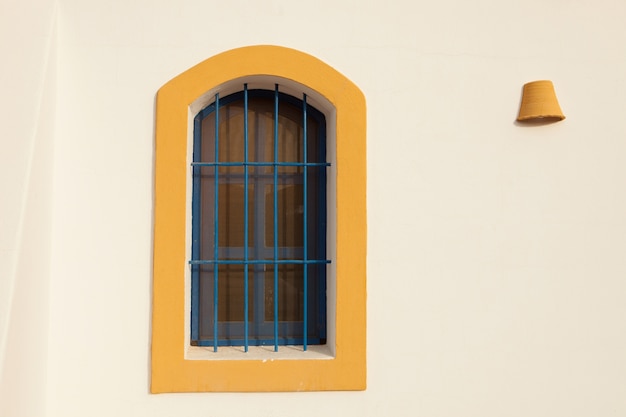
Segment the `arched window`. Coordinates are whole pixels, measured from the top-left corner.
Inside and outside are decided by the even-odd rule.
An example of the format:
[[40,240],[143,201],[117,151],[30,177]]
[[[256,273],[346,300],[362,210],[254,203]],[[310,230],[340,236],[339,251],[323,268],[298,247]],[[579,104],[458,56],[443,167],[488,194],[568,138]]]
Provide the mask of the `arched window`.
[[326,344],[326,266],[331,262],[326,256],[326,171],[329,164],[326,160],[326,124],[324,114],[307,104],[305,93],[300,99],[279,91],[279,85],[272,91],[256,89],[249,91],[245,83],[242,91],[220,98],[217,93],[213,102],[198,113],[194,120],[192,222],[191,345],[198,346],[235,346],[266,345],[302,345],[306,351],[308,344]]
[[274,46],[251,46],[220,53],[189,69],[160,87],[156,101],[154,206],[153,299],[152,307],[151,392],[361,390],[366,386],[366,112],[364,95],[352,82],[322,61],[292,49]]

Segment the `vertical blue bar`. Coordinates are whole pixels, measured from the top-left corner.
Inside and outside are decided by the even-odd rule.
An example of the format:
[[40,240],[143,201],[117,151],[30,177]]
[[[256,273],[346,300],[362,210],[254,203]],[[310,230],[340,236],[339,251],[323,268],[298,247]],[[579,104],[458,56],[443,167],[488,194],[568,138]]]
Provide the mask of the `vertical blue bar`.
[[[201,167],[197,166],[192,166],[192,229],[192,260],[200,260],[201,199],[200,193],[201,187]],[[199,297],[200,265],[191,265],[191,292],[192,296],[191,301],[191,340],[197,341],[199,337],[199,321],[200,317],[199,308]],[[200,114],[194,118],[194,129],[193,162],[197,162],[201,161],[201,142],[202,138],[201,129],[202,124]]]
[[303,171],[303,230],[303,256],[304,260],[303,269],[303,298],[303,350],[307,351],[308,319],[308,241],[308,185],[307,170],[308,156],[307,127],[307,109],[306,94],[303,94],[303,158],[304,162]]
[[248,86],[246,82],[244,85],[244,348],[245,352],[248,352],[248,337],[249,325],[248,318],[249,302],[248,283],[249,279],[248,264],[249,257],[248,250],[249,226],[248,211],[248,191],[249,187],[248,176],[248,163],[249,157],[248,153],[249,149],[248,138]]
[[279,101],[278,84],[275,85],[274,104],[274,141],[273,145],[274,149],[274,166],[273,189],[273,196],[274,202],[273,206],[274,228],[273,234],[274,236],[274,351],[278,351],[278,262],[277,264],[278,256],[278,183],[278,119]]
[[[219,185],[219,181],[218,177],[219,173],[219,166],[216,164],[214,168],[214,220],[214,261],[217,261],[219,257],[219,215],[218,211]],[[213,262],[214,270],[214,313],[213,317],[214,321],[213,326],[213,344],[214,352],[217,352],[218,346],[218,262]],[[215,97],[215,162],[219,162],[219,93],[217,93]]]

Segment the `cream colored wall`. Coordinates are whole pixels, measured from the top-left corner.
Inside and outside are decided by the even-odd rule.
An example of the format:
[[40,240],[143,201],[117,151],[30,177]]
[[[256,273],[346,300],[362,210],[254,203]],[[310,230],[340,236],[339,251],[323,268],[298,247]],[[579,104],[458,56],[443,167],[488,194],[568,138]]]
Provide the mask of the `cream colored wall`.
[[[22,311],[10,316],[10,326],[32,328],[31,311],[50,335],[40,348],[40,370],[32,374],[32,393],[24,381],[8,401],[16,416],[171,416],[175,415],[348,416],[620,416],[626,414],[626,256],[626,165],[625,80],[626,4],[618,0],[440,1],[264,1],[62,0],[58,2],[56,99],[56,109],[53,151],[39,174],[53,170],[52,187],[41,179],[33,190],[53,193],[52,202],[34,214],[52,229],[43,242],[7,238],[11,266],[20,253],[51,251],[51,266],[25,273],[24,282],[44,285],[34,298],[0,294],[0,302],[22,300]],[[360,87],[368,102],[368,390],[354,393],[148,395],[150,318],[153,126],[155,91],[169,79],[210,56],[232,48],[255,44],[280,44],[314,55],[339,70]],[[523,82],[552,78],[567,119],[557,124],[530,127],[514,123]],[[22,118],[42,91],[40,67],[33,74],[27,58],[9,76],[24,87],[13,94],[19,105],[2,94],[2,109]],[[3,138],[2,163],[39,157],[32,146],[33,126],[27,118],[14,126],[15,140]],[[15,163],[0,179],[1,186],[28,202],[24,165]],[[46,35],[33,44],[28,33],[19,32],[4,49],[44,50]],[[29,205],[2,200],[15,219],[27,218]],[[2,288],[15,286],[18,268],[3,266]],[[32,365],[27,347],[37,343],[28,331],[24,353],[11,358]],[[4,366],[2,389],[18,375]],[[54,4],[46,0],[33,0],[34,12]],[[33,402],[45,405],[27,414]]]
[[18,2],[3,2],[0,6],[0,54],[2,61],[0,68],[0,172],[0,417],[33,417],[45,415],[48,326],[48,309],[50,273],[52,184],[56,89],[55,2],[46,0],[26,0]]

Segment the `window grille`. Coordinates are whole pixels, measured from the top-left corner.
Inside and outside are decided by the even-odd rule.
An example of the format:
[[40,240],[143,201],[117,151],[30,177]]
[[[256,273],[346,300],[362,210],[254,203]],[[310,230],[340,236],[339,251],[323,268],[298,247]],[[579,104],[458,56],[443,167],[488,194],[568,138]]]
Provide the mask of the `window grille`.
[[191,164],[193,182],[192,191],[191,312],[191,345],[212,346],[215,352],[219,346],[243,346],[246,352],[251,345],[273,345],[276,352],[279,345],[302,345],[305,351],[309,344],[324,344],[326,337],[326,264],[331,263],[326,257],[326,171],[329,164],[326,160],[326,128],[324,115],[308,104],[306,93],[299,99],[281,92],[276,84],[274,90],[250,90],[245,83],[242,91],[221,99],[217,93],[214,102],[199,112],[194,121],[193,160]]

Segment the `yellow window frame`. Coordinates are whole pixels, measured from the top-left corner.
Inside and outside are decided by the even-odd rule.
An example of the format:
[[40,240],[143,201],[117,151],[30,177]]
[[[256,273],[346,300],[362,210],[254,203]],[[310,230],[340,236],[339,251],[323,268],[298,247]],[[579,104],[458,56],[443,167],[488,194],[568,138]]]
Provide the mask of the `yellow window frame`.
[[[168,82],[158,91],[156,111],[152,334],[151,367],[151,392],[215,392],[364,390],[366,386],[366,110],[364,95],[352,82],[334,69],[316,58],[292,49],[275,46],[251,46],[228,51],[207,59]],[[329,359],[320,359],[232,360],[191,360],[184,357],[189,330],[185,324],[186,271],[189,267],[187,256],[187,204],[189,113],[191,104],[209,91],[232,80],[258,76],[267,76],[292,80],[317,92],[332,104],[335,111],[336,207],[328,209],[336,212],[335,259],[336,276],[334,282],[336,294],[334,322],[335,336],[334,356]]]

